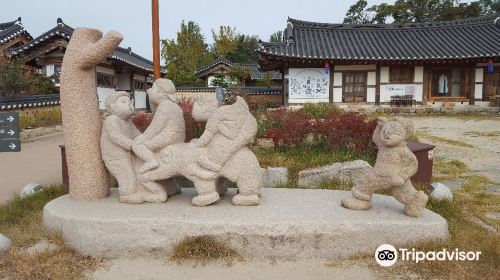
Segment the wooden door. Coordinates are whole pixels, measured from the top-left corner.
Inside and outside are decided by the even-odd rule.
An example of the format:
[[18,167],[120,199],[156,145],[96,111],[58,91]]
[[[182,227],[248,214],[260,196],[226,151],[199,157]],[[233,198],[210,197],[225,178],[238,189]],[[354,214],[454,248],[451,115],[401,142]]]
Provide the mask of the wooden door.
[[355,72],[343,72],[343,102],[347,103],[351,103],[366,102],[367,78],[367,72],[363,71],[357,71]]

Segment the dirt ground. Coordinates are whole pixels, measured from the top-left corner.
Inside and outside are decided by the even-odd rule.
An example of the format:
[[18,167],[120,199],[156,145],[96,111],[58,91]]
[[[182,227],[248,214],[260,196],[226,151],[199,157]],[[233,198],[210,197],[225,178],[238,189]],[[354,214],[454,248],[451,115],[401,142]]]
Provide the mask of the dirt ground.
[[21,147],[21,152],[13,153],[0,153],[0,204],[10,199],[14,194],[18,194],[21,189],[28,183],[36,183],[48,185],[62,182],[60,150],[59,145],[64,143],[62,132],[31,140],[26,142],[22,142]]
[[99,269],[90,275],[90,278],[104,280],[120,279],[124,280],[141,279],[148,279],[152,280],[161,279],[217,279],[221,280],[230,279],[287,279],[291,280],[298,279],[313,279],[317,280],[328,279],[377,279],[376,275],[367,267],[362,265],[349,265],[337,267],[330,266],[323,261],[308,261],[299,263],[293,262],[250,261],[236,263],[231,265],[223,263],[197,264],[199,265],[187,264],[179,264],[165,261],[155,258],[142,258],[136,259],[125,258],[112,261],[110,266]]
[[466,164],[470,169],[471,173],[485,176],[496,183],[500,184],[500,118],[490,119],[475,119],[444,117],[417,117],[413,118],[419,141],[435,145],[434,156],[448,160],[458,160]]

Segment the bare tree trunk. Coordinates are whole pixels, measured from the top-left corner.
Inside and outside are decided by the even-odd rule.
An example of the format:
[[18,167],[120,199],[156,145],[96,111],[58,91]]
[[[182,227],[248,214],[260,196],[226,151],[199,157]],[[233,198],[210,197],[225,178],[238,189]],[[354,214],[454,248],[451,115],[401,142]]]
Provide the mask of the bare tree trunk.
[[91,200],[103,198],[109,195],[109,181],[107,172],[101,158],[100,139],[102,125],[98,102],[95,66],[105,60],[121,42],[123,38],[118,32],[112,31],[103,36],[99,30],[87,28],[77,28],[73,33],[72,37],[67,47],[62,66],[60,94],[66,152],[69,173],[70,193],[71,198],[82,200]]

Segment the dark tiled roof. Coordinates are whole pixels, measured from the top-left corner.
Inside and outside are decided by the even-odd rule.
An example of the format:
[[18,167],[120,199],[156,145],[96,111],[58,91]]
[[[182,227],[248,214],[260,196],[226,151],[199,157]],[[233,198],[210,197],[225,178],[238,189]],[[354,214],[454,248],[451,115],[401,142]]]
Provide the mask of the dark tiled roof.
[[[250,70],[250,78],[254,80],[263,78],[267,77],[267,71],[260,71],[259,67],[260,66],[256,63],[241,64],[232,62],[225,57],[221,57],[214,60],[208,64],[202,67],[196,69],[196,75],[204,76],[204,72],[218,65],[225,65],[231,68],[240,68],[238,67],[247,68]],[[276,80],[282,79],[282,74],[278,71],[270,71],[271,79]]]
[[[280,88],[255,87],[254,87],[245,87],[241,88],[229,88],[229,92],[235,92],[252,95],[281,95],[282,93],[282,89]],[[215,92],[216,88],[214,87],[178,87],[176,88],[177,92]]]
[[0,23],[0,31],[4,30],[14,25],[19,22],[21,22],[21,18],[19,17],[18,19],[13,21],[2,23]]
[[[21,55],[25,52],[38,45],[54,37],[58,36],[63,38],[68,41],[69,41],[74,31],[74,29],[66,24],[59,18],[55,27],[22,46],[15,48],[9,50],[10,56],[15,57]],[[131,51],[131,48],[124,48],[118,47],[112,54],[109,58],[112,62],[113,61],[126,64],[149,72],[153,72],[153,63],[145,58]],[[162,69],[163,73],[164,71],[163,67]]]
[[24,29],[21,22],[21,18],[18,19],[18,20],[10,22],[4,23],[0,23],[0,44],[3,44],[23,34],[26,34],[31,38],[30,34]]
[[262,55],[274,57],[301,59],[335,60],[339,61],[356,60],[386,60],[390,61],[409,60],[431,60],[500,57],[500,20],[494,21],[499,17],[500,13],[495,13],[483,17],[452,21],[406,24],[402,25],[392,24],[327,24],[290,19],[284,38],[284,42],[276,43],[262,43],[258,51]]
[[240,64],[240,66],[244,68],[248,68],[250,71],[250,78],[254,80],[267,78],[269,72],[269,75],[270,79],[274,80],[278,80],[282,79],[282,73],[278,71],[260,71],[259,66],[259,65],[255,63],[256,64]]
[[[124,48],[118,47],[113,53],[110,57],[110,59],[116,61],[134,66],[134,67],[139,68],[145,70],[149,72],[153,72],[153,62],[133,52],[132,51],[130,47],[126,49]],[[162,71],[164,72],[164,70],[162,67]]]
[[35,38],[31,41],[23,45],[16,48],[10,49],[9,52],[11,57],[15,57],[21,55],[32,48],[37,46],[45,41],[49,40],[54,37],[61,37],[69,41],[74,30],[74,29],[64,24],[64,22],[59,18],[57,21],[57,25],[53,28],[39,36]]
[[221,64],[230,67],[238,67],[238,63],[234,63],[224,57],[220,57],[212,61],[208,64],[199,68],[196,69],[196,74],[198,75],[205,71],[210,69],[211,68]]

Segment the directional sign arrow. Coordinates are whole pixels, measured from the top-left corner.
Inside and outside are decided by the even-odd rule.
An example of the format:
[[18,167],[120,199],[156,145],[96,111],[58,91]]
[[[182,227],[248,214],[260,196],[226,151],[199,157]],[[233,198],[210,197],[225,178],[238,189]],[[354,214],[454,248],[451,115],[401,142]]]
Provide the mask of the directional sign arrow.
[[4,124],[3,128],[0,124],[0,139],[15,139],[19,138],[19,128],[13,124],[12,126],[5,126]]
[[0,124],[5,124],[12,125],[16,124],[19,119],[19,116],[17,112],[0,112]]
[[21,144],[19,140],[0,140],[0,152],[17,152],[21,151]]

